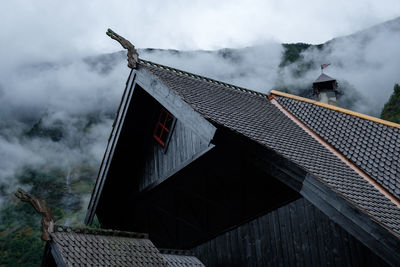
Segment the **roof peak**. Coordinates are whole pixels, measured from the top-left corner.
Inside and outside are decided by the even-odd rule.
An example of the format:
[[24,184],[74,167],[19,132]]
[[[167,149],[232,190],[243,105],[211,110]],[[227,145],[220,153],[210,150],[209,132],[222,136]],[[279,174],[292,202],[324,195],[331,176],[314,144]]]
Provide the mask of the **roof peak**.
[[324,103],[294,95],[292,94],[282,92],[274,90],[270,90],[270,95],[275,95],[289,98],[309,103],[326,108],[344,113],[349,115],[354,116],[374,122],[382,124],[387,126],[396,128],[400,129],[400,124],[395,123],[377,118],[375,117],[360,113],[347,109],[342,108]]
[[331,81],[335,81],[337,80],[323,73],[313,82],[316,83]]

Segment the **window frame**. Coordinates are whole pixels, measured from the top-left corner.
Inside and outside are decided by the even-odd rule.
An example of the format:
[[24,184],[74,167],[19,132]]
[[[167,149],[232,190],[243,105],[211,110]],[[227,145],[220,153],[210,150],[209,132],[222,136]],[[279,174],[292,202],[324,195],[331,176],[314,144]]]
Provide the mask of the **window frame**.
[[[163,147],[164,149],[164,153],[166,153],[168,146],[170,140],[176,123],[176,117],[165,108],[163,106],[160,110],[159,114],[153,133],[153,137],[157,143]],[[170,125],[169,128],[167,127],[168,119],[169,118],[173,119]],[[162,138],[164,133],[167,132],[167,136],[163,142]],[[164,113],[165,114],[165,118],[162,122],[163,117]],[[157,133],[161,127],[161,130],[159,134],[157,134]]]

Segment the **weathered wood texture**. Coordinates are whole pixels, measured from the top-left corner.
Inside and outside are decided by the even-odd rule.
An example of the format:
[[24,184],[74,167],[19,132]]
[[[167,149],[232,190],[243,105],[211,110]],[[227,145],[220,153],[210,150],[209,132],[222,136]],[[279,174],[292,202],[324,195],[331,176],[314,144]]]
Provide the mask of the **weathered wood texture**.
[[[387,262],[394,266],[399,266],[400,258],[399,250],[400,246],[400,239],[388,229],[383,227],[375,220],[361,210],[350,201],[345,199],[324,182],[316,177],[315,178],[292,162],[278,155],[273,151],[262,150],[259,146],[249,143],[244,140],[243,144],[254,157],[253,161],[257,167],[264,170],[268,174],[273,176],[296,191],[300,190],[300,194],[314,205],[336,223],[374,252],[382,257]],[[224,140],[228,139],[225,136]]]
[[[97,214],[102,227],[122,230],[148,233],[153,243],[158,247],[178,249],[187,249],[211,239],[223,232],[242,224],[300,197],[298,193],[254,167],[250,162],[246,161],[247,157],[234,147],[221,147],[217,146],[201,156],[163,182],[144,192],[133,193],[125,189],[136,184],[129,185],[127,182],[135,180],[130,178],[117,181],[118,176],[114,176],[105,188],[104,197]],[[129,203],[129,206],[121,205],[121,203]],[[115,190],[118,190],[119,194],[114,194]]]
[[185,126],[180,120],[177,120],[169,141],[167,150],[165,151],[163,147],[154,140],[152,142],[148,142],[147,149],[145,149],[145,160],[141,171],[138,176],[139,182],[138,187],[138,191],[141,191],[152,185],[157,184],[163,181],[180,169],[195,159],[200,155],[209,149],[209,144],[190,129]]
[[385,262],[377,256],[366,247],[306,200],[302,198],[293,202],[221,235],[194,248],[195,255],[207,266],[387,266]]
[[[113,156],[107,163],[107,171],[104,175],[104,188],[99,199],[96,211],[97,216],[103,227],[113,227],[114,221],[125,220],[126,209],[121,203],[126,203],[130,202],[141,193],[149,191],[194,160],[208,151],[214,146],[209,143],[213,136],[202,137],[185,123],[191,122],[187,117],[184,122],[178,118],[166,151],[153,137],[154,130],[163,106],[137,84],[132,93],[131,101],[126,109],[125,120],[130,122],[120,126],[121,130],[115,145]],[[196,120],[196,124],[210,124],[205,120]],[[176,113],[168,109],[175,117]]]
[[[138,182],[135,178],[142,168],[144,149],[152,136],[155,124],[159,114],[159,109],[163,106],[169,111],[183,124],[194,133],[201,138],[203,143],[208,145],[214,136],[216,128],[179,97],[170,90],[151,74],[144,70],[132,71],[127,82],[127,86],[123,96],[121,102],[105,154],[101,166],[85,220],[85,224],[91,224],[100,202],[106,205],[101,208],[107,210],[110,208],[116,210],[113,206],[118,200],[114,196],[110,196],[114,201],[110,201],[103,190],[106,183],[109,188],[105,191],[113,192],[115,186],[121,194],[132,194],[135,189],[144,188],[148,183],[154,185],[153,181],[147,181],[138,187]],[[184,167],[184,165],[189,163],[187,159],[196,158],[202,154],[195,154],[183,161],[180,167]],[[124,180],[125,188],[121,189],[118,182]],[[159,175],[150,177],[158,179]],[[185,129],[183,136],[188,133]],[[191,140],[196,144],[196,140]],[[168,172],[172,169],[167,168]]]
[[137,76],[136,80],[137,84],[159,103],[175,116],[179,120],[181,121],[200,136],[209,142],[210,142],[214,135],[216,130],[216,128],[204,118],[180,97],[170,89],[163,84],[158,78],[142,68],[139,68],[136,72]]

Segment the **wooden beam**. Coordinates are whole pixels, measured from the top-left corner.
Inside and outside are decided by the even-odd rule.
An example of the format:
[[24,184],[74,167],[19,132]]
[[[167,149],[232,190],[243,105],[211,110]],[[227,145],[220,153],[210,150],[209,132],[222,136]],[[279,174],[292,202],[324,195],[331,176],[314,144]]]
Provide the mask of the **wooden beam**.
[[135,192],[135,194],[139,197],[146,193],[147,193],[152,190],[165,181],[173,176],[193,162],[199,159],[200,158],[215,147],[215,145],[211,144],[207,147],[207,148],[195,154],[187,160],[172,170],[168,172],[167,172],[165,176],[161,177],[154,182],[150,184],[140,191]]
[[206,141],[210,143],[216,131],[216,127],[204,118],[180,97],[160,81],[157,77],[150,73],[145,69],[139,67],[136,72],[137,74],[136,83],[140,86],[178,119],[194,132]]
[[67,266],[62,256],[62,255],[54,241],[48,241],[50,245],[50,247],[51,253],[57,265],[58,266],[63,267],[67,267]]
[[96,181],[89,204],[84,223],[89,226],[92,222],[97,208],[98,203],[108,172],[114,153],[115,149],[117,145],[117,141],[121,132],[125,119],[130,102],[132,97],[136,82],[135,81],[136,75],[134,71],[131,72],[126,83],[126,87],[124,91],[118,111],[113,126],[108,142],[104,156],[100,167]]
[[[283,159],[280,165],[266,158],[255,163],[255,165],[265,171],[301,194],[306,199],[325,214],[333,221],[338,224],[366,246],[387,262],[395,266],[400,263],[400,239],[395,236],[393,232],[387,229],[380,223],[376,221],[371,217],[357,205],[339,193],[335,191],[328,185],[321,180],[305,172],[302,174],[291,165],[282,166]],[[301,188],[297,187],[301,181]]]
[[269,97],[273,99],[275,95],[293,99],[304,102],[312,104],[326,108],[344,113],[353,116],[368,120],[388,126],[400,129],[400,124],[395,123],[367,115],[350,110],[339,107],[332,105],[316,101],[311,99],[305,98],[290,94],[274,90],[271,90],[270,95]]

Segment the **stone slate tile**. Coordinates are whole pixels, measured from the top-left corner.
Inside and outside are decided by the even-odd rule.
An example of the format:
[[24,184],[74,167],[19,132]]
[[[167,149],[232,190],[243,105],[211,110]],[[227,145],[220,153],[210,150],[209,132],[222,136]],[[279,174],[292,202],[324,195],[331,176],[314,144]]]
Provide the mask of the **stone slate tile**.
[[309,103],[284,97],[277,97],[278,102],[310,128],[370,176],[392,194],[400,200],[400,129],[392,127],[337,111],[322,107]]
[[[160,79],[164,84],[172,90],[204,117],[212,122],[229,128],[277,152],[297,164],[310,173],[320,178],[333,188],[334,190],[348,199],[369,215],[395,232],[400,233],[400,209],[376,189],[298,126],[272,104],[268,100],[265,95],[241,88],[216,82],[212,80],[149,62],[141,60],[138,67],[143,68]],[[351,118],[347,123],[351,125],[344,128],[355,136],[359,136],[354,128],[360,122]],[[311,116],[310,120],[315,121],[316,128],[321,129],[325,127],[321,121]],[[359,149],[353,149],[353,153],[360,153]],[[332,131],[332,139],[338,141]]]
[[134,235],[133,233],[96,229],[91,229],[88,232],[87,229],[56,226],[54,233],[51,233],[52,241],[57,247],[65,263],[69,266],[183,266],[204,266],[198,259],[192,256],[178,255],[162,255],[152,242],[146,238]]

